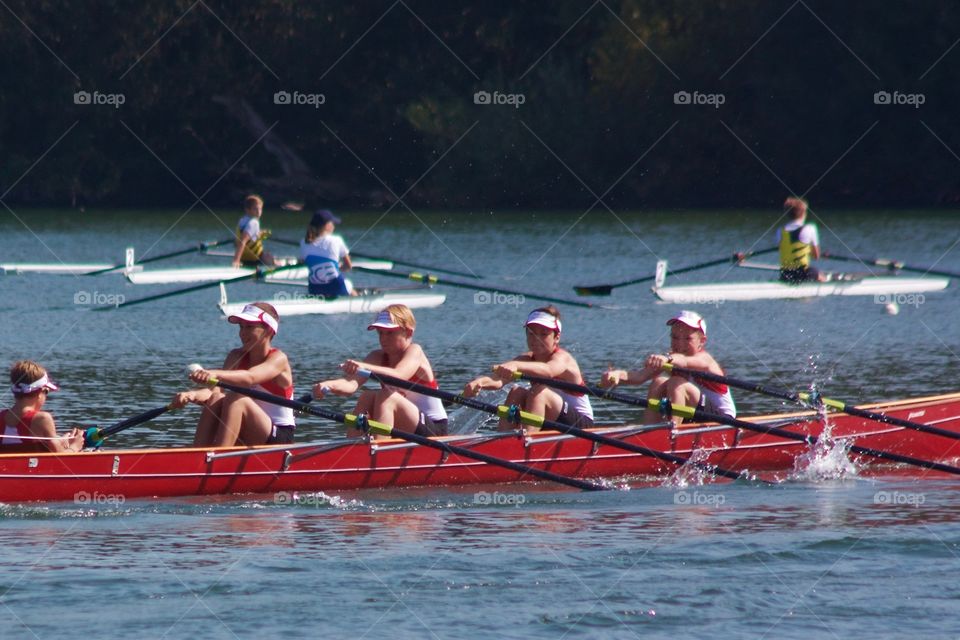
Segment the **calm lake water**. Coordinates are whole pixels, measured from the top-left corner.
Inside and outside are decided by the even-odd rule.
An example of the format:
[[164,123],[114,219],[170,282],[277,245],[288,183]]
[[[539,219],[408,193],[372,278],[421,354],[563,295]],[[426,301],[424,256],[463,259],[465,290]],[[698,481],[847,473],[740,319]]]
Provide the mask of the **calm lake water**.
[[[0,506],[6,542],[0,549],[0,636],[12,638],[170,636],[411,637],[623,637],[725,634],[734,637],[957,637],[960,588],[948,570],[958,560],[960,481],[893,475],[871,477],[837,466],[836,473],[802,474],[780,486],[638,482],[630,491],[584,494],[542,485],[304,495],[294,504],[277,505],[271,495],[114,503]],[[670,211],[628,214],[518,213],[347,214],[340,230],[354,251],[477,272],[495,285],[573,299],[572,284],[613,283],[652,273],[659,257],[678,267],[720,258],[739,250],[772,247],[775,213]],[[108,424],[166,403],[185,383],[183,368],[190,361],[216,366],[237,341],[236,328],[220,317],[214,288],[126,309],[94,313],[84,301],[131,299],[177,286],[134,287],[116,275],[92,277],[25,275],[0,277],[3,361],[28,357],[41,361],[63,386],[47,403],[62,426]],[[955,391],[960,347],[956,282],[943,292],[900,298],[900,314],[889,315],[874,297],[720,304],[695,307],[709,322],[709,348],[732,376],[800,390],[815,384],[831,397],[862,402]],[[19,211],[0,215],[4,262],[120,262],[126,245],[150,256],[229,236],[238,214],[170,211]],[[442,387],[451,390],[523,349],[523,317],[540,302],[506,297],[489,304],[470,291],[450,288],[443,307],[417,311],[417,338],[432,359]],[[564,346],[576,355],[587,379],[594,382],[609,364],[630,367],[669,343],[665,321],[678,307],[656,303],[646,284],[618,289],[593,310],[564,306]],[[830,249],[960,272],[960,224],[951,212],[820,212],[822,244]],[[284,317],[276,344],[291,356],[299,390],[334,373],[343,358],[361,358],[377,344],[364,316]],[[172,446],[189,442],[198,411],[189,407],[117,436],[114,446]],[[671,278],[676,283],[764,279],[765,271],[717,267]],[[299,238],[309,216],[267,210],[263,224],[281,238]],[[245,282],[229,287],[230,298],[269,300],[283,289]],[[337,437],[339,426],[305,419],[298,429],[300,440]],[[743,392],[736,395],[742,413],[779,411],[781,403]],[[599,402],[598,417],[615,422],[638,417],[630,408]],[[217,264],[216,258],[190,256],[155,265]],[[356,283],[403,286],[404,280],[356,275]],[[482,418],[458,411],[457,423],[482,422]],[[851,263],[824,263],[849,272]]]

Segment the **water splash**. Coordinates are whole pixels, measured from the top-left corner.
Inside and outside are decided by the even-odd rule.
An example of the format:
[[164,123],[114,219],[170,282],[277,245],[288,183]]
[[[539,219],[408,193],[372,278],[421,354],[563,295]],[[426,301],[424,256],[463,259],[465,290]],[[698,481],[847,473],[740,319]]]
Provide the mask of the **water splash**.
[[712,482],[715,476],[710,470],[711,466],[707,461],[711,451],[704,449],[698,449],[693,451],[686,463],[682,465],[670,476],[665,479],[662,486],[669,488],[677,488],[682,489],[692,486],[701,486]]
[[832,435],[832,423],[824,405],[819,405],[818,410],[819,418],[824,427],[815,445],[805,453],[797,457],[794,463],[794,472],[790,475],[792,479],[811,482],[819,482],[854,478],[858,476],[859,468],[848,456],[850,441],[842,439],[833,440]]

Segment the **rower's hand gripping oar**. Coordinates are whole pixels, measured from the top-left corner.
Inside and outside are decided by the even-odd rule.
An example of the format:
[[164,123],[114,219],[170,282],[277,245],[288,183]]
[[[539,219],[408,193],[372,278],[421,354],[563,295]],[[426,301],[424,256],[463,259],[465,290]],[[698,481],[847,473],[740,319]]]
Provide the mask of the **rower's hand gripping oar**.
[[[713,422],[751,431],[815,445],[819,442],[819,437],[795,433],[782,428],[753,423],[724,415],[712,413],[696,408],[672,404],[665,399],[659,400],[630,396],[613,392],[599,388],[580,385],[549,379],[523,376],[528,379],[534,379],[546,385],[562,389],[571,390],[594,394],[601,397],[646,407],[665,415],[671,415],[700,422]],[[934,470],[960,475],[960,467],[920,459],[851,444],[849,450],[859,454]],[[838,437],[838,440],[855,440],[858,436]]]
[[666,363],[663,368],[667,371],[672,371],[750,391],[790,401],[809,408],[818,409],[825,406],[846,414],[944,437],[960,441],[960,433],[908,420],[885,415],[851,406],[839,400],[823,397],[816,393],[795,393],[785,389],[779,389],[706,372],[693,370]]
[[[675,269],[668,269],[665,275],[676,275],[714,266],[738,262],[748,257],[761,255],[778,251],[779,246],[753,252],[737,253],[732,256]],[[631,285],[656,280],[657,273],[613,284],[586,286],[574,286],[575,293],[582,296],[607,296],[612,294],[612,289]]]
[[[195,246],[185,249],[160,255],[134,261],[133,265],[141,265],[180,256],[203,251],[214,247],[233,242],[234,238],[210,242],[202,242]],[[98,275],[122,269],[131,265],[125,262],[106,268],[86,273],[85,275],[90,276]]]
[[[360,369],[357,373],[362,376],[372,378],[384,384],[410,390],[423,395],[428,395],[496,415],[503,419],[542,428],[546,428],[617,448],[629,451],[681,466],[688,463],[689,459],[665,452],[655,450],[547,419],[539,415],[521,411],[516,406],[494,405],[474,399],[436,389],[401,379]],[[691,462],[697,467],[709,472],[736,480],[742,478],[742,474],[724,469],[705,463]]]
[[[212,377],[208,384],[277,405],[288,407],[300,412],[324,418],[371,433],[388,436],[463,457],[512,470],[520,474],[520,480],[525,476],[532,476],[587,491],[607,490],[604,485],[568,477],[478,452],[473,450],[415,434],[401,431],[385,424],[370,420],[366,416],[341,413],[246,387],[224,382]],[[191,370],[200,365],[189,365]]]
[[509,289],[491,285],[483,286],[477,284],[462,282],[440,278],[432,274],[424,274],[417,272],[385,271],[356,266],[352,270],[388,276],[404,278],[430,285],[441,285],[450,286],[488,293],[490,295],[501,294],[517,296],[525,298],[575,306],[591,308],[593,304],[570,299],[558,298]]

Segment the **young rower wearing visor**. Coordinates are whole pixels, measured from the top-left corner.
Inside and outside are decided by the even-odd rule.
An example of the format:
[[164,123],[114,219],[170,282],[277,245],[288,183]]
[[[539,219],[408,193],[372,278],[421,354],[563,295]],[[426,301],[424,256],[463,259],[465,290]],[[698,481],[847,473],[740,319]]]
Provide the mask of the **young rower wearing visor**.
[[[600,385],[606,387],[612,387],[620,384],[637,385],[650,381],[649,398],[666,398],[673,404],[700,408],[712,413],[735,417],[737,413],[734,401],[727,385],[715,382],[693,378],[685,374],[663,372],[663,365],[669,363],[684,368],[723,376],[724,371],[706,350],[707,334],[706,322],[698,313],[684,310],[667,321],[671,334],[671,345],[669,354],[652,354],[647,356],[643,370],[610,370],[603,374]],[[657,423],[662,419],[659,413],[649,408],[645,410],[645,423],[650,424]],[[673,424],[680,425],[682,418],[672,417]]]
[[293,443],[295,423],[293,410],[207,385],[213,377],[227,383],[248,387],[292,399],[294,394],[293,376],[287,356],[271,344],[278,331],[279,317],[273,306],[262,301],[244,307],[240,313],[228,317],[230,323],[239,324],[239,335],[242,346],[229,352],[220,371],[200,369],[191,373],[190,379],[205,387],[176,394],[172,404],[176,409],[190,403],[201,405],[203,409],[195,434],[194,447],[277,444]]
[[[394,304],[379,312],[367,330],[377,330],[380,348],[370,352],[363,361],[348,359],[340,365],[347,377],[318,382],[313,388],[313,396],[319,400],[329,393],[341,396],[349,396],[356,392],[366,380],[357,373],[360,369],[391,376],[436,389],[438,385],[431,365],[421,346],[412,340],[417,323],[412,312],[406,305]],[[448,418],[441,399],[382,384],[380,390],[363,390],[353,413],[366,415],[369,419],[386,424],[405,432],[412,432],[426,436],[446,435]],[[358,436],[358,432],[351,430],[347,435]]]
[[55,422],[51,413],[42,410],[49,393],[60,388],[50,380],[44,368],[35,361],[23,360],[13,364],[10,370],[11,390],[14,396],[14,404],[12,408],[0,410],[0,453],[44,451],[57,452],[78,452],[83,449],[84,436],[82,431],[75,428],[65,435],[61,436],[57,434]]
[[[525,323],[525,328],[528,351],[513,359],[493,366],[493,376],[481,376],[466,384],[463,393],[464,397],[474,397],[483,389],[500,390],[505,384],[513,381],[515,372],[584,385],[578,364],[572,355],[559,346],[562,329],[559,311],[551,305],[531,311]],[[530,388],[516,386],[508,393],[505,404],[519,406],[522,410],[568,425],[584,428],[593,426],[593,411],[588,396],[567,392],[534,383]],[[503,431],[516,428],[515,424],[501,418],[499,426]]]

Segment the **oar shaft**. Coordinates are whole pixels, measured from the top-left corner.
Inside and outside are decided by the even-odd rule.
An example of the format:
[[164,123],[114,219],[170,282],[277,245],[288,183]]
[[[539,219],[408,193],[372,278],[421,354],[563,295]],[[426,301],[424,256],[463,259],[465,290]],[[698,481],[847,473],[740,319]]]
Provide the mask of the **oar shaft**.
[[264,401],[294,409],[300,412],[324,418],[350,426],[361,428],[365,426],[374,432],[467,458],[516,471],[523,476],[532,476],[588,491],[607,490],[605,486],[599,484],[568,477],[496,457],[412,433],[403,432],[388,425],[350,414],[345,414],[253,389],[216,380],[210,382],[231,391]]
[[885,268],[891,271],[897,270],[914,272],[929,275],[935,275],[953,278],[960,278],[960,273],[951,271],[941,270],[920,266],[911,266],[898,261],[882,258],[868,258],[832,253],[834,252],[823,252],[822,257],[826,259],[833,259],[843,261],[848,261]]
[[[160,255],[142,259],[135,260],[134,264],[141,265],[192,253],[202,251],[208,248],[218,246],[229,242],[233,242],[233,238],[212,242],[204,242],[200,243],[196,246]],[[85,275],[89,276],[98,275],[118,270],[126,267],[126,263],[119,263],[110,267],[86,273]]]
[[752,391],[804,405],[810,407],[815,407],[820,403],[843,413],[884,423],[911,429],[960,441],[960,432],[951,431],[937,427],[853,407],[842,401],[819,396],[809,393],[794,393],[787,390],[770,387],[725,376],[679,367],[668,363],[664,369],[746,390]]
[[[520,411],[515,414],[524,424],[545,428],[621,449],[681,466],[689,462],[687,458],[652,449],[599,434],[562,423],[546,419],[538,415]],[[360,370],[360,374],[374,379],[391,386],[395,386],[442,399],[509,419],[513,414],[510,407],[495,405],[443,391],[391,376]],[[741,474],[704,463],[694,463],[697,467],[728,478],[735,479],[741,478]]]
[[416,272],[388,271],[383,271],[354,266],[354,270],[387,276],[404,278],[430,285],[442,285],[487,292],[491,294],[502,294],[520,296],[524,299],[531,299],[588,308],[593,308],[594,304],[567,299],[540,295],[491,285],[483,286],[476,284],[443,279],[431,274],[424,274]]
[[104,428],[90,427],[85,434],[85,447],[99,447],[104,439],[110,436],[153,419],[172,409],[172,405],[155,408]]
[[257,268],[253,273],[239,276],[220,281],[207,282],[175,290],[131,300],[127,300],[112,306],[95,307],[97,311],[110,310],[140,304],[209,288],[218,287],[221,283],[226,284],[247,280],[262,278],[278,272],[301,267],[299,263],[266,269]]

